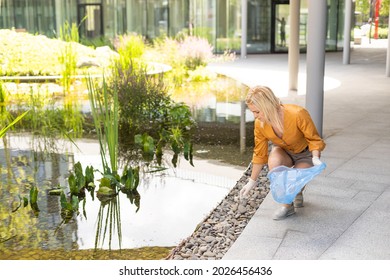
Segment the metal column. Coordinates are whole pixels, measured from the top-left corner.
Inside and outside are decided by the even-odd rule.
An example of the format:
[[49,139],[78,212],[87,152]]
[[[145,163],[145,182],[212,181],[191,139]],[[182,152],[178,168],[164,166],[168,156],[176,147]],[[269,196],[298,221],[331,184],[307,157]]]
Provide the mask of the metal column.
[[300,51],[299,40],[300,6],[300,0],[290,0],[290,33],[288,49],[288,57],[289,79],[289,91],[297,91],[298,87],[299,58]]
[[344,26],[344,35],[343,56],[343,64],[350,64],[350,49],[351,33],[352,13],[352,0],[346,0],[345,5]]
[[325,60],[325,54],[327,11],[327,0],[308,0],[308,37],[306,61],[307,66],[306,103],[306,107],[309,112],[320,135],[322,136],[323,116],[323,106],[324,84]]
[[247,46],[246,48],[247,40],[247,14],[248,0],[241,0],[241,26],[241,58],[246,58],[247,54]]
[[[386,71],[386,76],[389,77],[390,77],[390,15],[389,17],[389,22],[388,27],[389,25],[388,32],[388,39],[387,54]],[[390,6],[390,4],[388,5]],[[390,7],[388,8],[390,9]]]

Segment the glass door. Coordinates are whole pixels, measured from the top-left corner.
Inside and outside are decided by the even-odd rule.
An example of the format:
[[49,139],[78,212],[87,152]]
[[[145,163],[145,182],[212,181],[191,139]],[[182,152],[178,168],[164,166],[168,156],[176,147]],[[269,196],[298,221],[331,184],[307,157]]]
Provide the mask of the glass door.
[[102,19],[101,4],[80,4],[78,7],[78,13],[80,25],[79,29],[80,37],[87,38],[94,38],[99,37],[103,35],[102,23]]
[[289,24],[289,1],[283,1],[281,0],[273,2],[272,11],[272,19],[271,46],[272,52],[288,52]]

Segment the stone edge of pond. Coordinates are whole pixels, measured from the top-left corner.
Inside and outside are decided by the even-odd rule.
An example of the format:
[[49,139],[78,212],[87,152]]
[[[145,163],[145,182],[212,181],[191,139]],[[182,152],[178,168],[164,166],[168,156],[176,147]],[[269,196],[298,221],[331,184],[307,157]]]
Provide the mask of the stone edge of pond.
[[225,197],[205,218],[196,228],[190,236],[180,242],[170,253],[165,259],[168,260],[215,260],[222,259],[225,254],[242,232],[262,202],[269,192],[269,181],[266,176],[267,170],[263,169],[257,181],[259,186],[251,191],[247,199],[240,201],[239,196],[239,192],[246,183],[251,171],[251,164],[237,182],[237,183]]

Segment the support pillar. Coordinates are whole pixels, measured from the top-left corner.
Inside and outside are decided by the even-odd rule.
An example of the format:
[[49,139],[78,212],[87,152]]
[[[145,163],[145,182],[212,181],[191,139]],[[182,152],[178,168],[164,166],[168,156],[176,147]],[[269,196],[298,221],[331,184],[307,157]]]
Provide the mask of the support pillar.
[[351,32],[352,12],[352,0],[346,0],[345,5],[344,26],[344,35],[343,56],[343,64],[350,64],[350,52]]
[[[390,77],[390,17],[389,15],[389,20],[388,27],[389,25],[388,34],[388,39],[387,54],[386,71],[386,76],[389,77]],[[390,3],[389,5],[389,10],[390,8]]]
[[240,152],[241,154],[245,153],[246,147],[246,105],[245,100],[242,100],[241,103],[241,109],[240,128]]
[[248,4],[248,0],[241,0],[241,44],[241,58],[246,58],[247,54],[247,20],[248,14],[247,10]]
[[323,115],[324,78],[325,66],[325,55],[326,33],[327,28],[326,24],[327,20],[327,0],[308,0],[308,37],[306,61],[307,66],[306,103],[306,107],[310,114],[319,133],[322,137]]
[[288,48],[288,55],[289,87],[289,91],[297,91],[298,87],[299,58],[300,54],[299,36],[300,22],[300,0],[290,0],[290,6],[289,4],[290,14],[290,32]]

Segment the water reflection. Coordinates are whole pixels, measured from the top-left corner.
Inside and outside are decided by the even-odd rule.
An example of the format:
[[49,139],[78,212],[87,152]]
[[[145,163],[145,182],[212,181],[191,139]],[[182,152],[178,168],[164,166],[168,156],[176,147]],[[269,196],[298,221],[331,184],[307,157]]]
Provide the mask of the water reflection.
[[[140,184],[137,190],[141,198],[139,208],[136,201],[139,198],[120,193],[103,202],[88,193],[80,200],[78,211],[67,216],[64,214],[60,196],[49,195],[55,187],[62,186],[66,194],[70,193],[68,181],[69,173],[79,161],[83,167],[92,166],[97,170],[103,170],[99,144],[96,140],[88,139],[77,140],[73,143],[62,139],[67,136],[79,137],[81,132],[84,119],[90,111],[88,100],[67,100],[60,102],[38,92],[37,95],[31,94],[30,99],[7,107],[17,110],[23,109],[31,101],[36,108],[24,125],[33,132],[27,135],[18,134],[8,135],[0,145],[0,207],[0,249],[63,249],[70,250],[100,248],[106,249],[133,248],[148,246],[173,246],[191,234],[197,225],[218,204],[241,177],[244,167],[240,168],[207,159],[202,160],[194,158],[194,167],[183,159],[178,164],[178,168],[171,167],[163,172],[152,174],[142,174]],[[220,157],[223,153],[219,151],[227,144],[237,146],[237,150],[229,153],[229,157],[239,152],[240,133],[239,125],[242,115],[242,98],[245,91],[242,86],[229,79],[219,79],[217,83],[192,85],[172,94],[176,102],[182,101],[189,105],[200,128],[195,140],[197,145],[211,143]],[[30,207],[23,207],[32,187],[38,187],[38,196],[37,211],[32,211]],[[253,121],[251,112],[245,110],[245,118],[247,122]],[[247,131],[254,131],[251,126]]]
[[[146,246],[173,246],[192,233],[196,226],[223,198],[235,184],[236,180],[241,176],[242,170],[226,165],[215,164],[205,160],[195,160],[195,167],[190,166],[187,161],[181,161],[178,168],[154,175],[143,176],[138,190],[142,198],[140,210],[136,213],[137,207],[129,202],[125,195],[116,196],[117,200],[110,203],[112,218],[117,224],[105,224],[106,211],[103,216],[100,233],[97,227],[102,204],[98,199],[93,200],[88,193],[85,198],[85,214],[81,210],[74,220],[62,225],[60,198],[47,194],[56,183],[66,187],[67,174],[75,162],[81,162],[83,167],[92,164],[95,168],[100,169],[99,143],[93,140],[80,140],[76,142],[80,150],[75,149],[71,143],[64,144],[62,150],[39,161],[30,148],[32,139],[28,136],[11,136],[7,147],[2,146],[0,151],[2,174],[0,202],[2,218],[0,229],[2,236],[1,247],[14,250],[23,248],[66,249],[85,249],[94,248],[98,244],[98,248],[132,248]],[[12,214],[10,210],[20,201],[19,195],[27,195],[30,186],[34,181],[38,186],[39,192],[38,205],[40,210],[39,215],[34,216],[29,208],[22,208]],[[13,165],[9,166],[5,161],[7,153]],[[10,170],[12,170],[12,180],[7,179]]]
[[[185,89],[179,88],[175,90],[172,94],[173,99],[183,102],[190,106],[192,114],[197,122],[209,122],[239,124],[242,116],[241,107],[242,106],[241,101],[245,99],[248,88],[239,82],[225,77],[220,76],[212,83],[195,83],[188,85]],[[245,119],[248,123],[253,121],[253,115],[248,108],[245,111]]]

